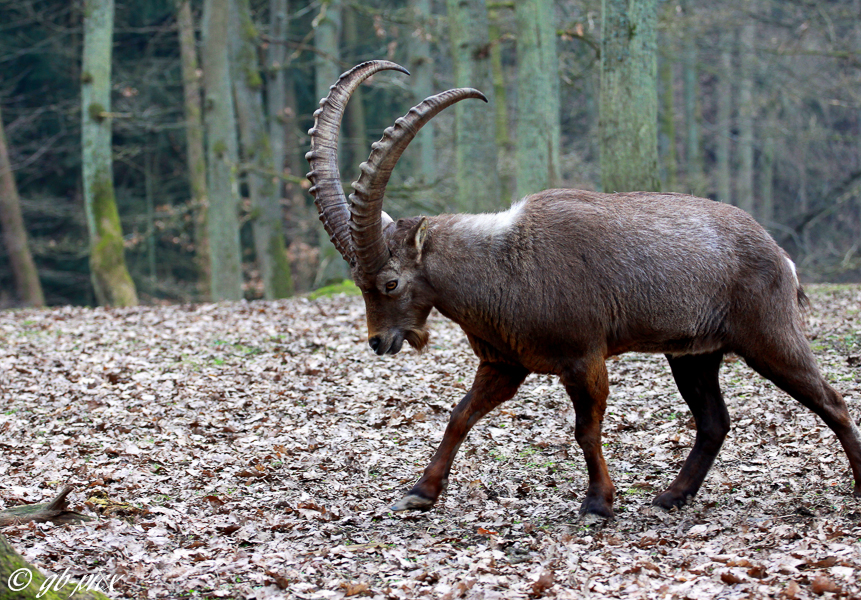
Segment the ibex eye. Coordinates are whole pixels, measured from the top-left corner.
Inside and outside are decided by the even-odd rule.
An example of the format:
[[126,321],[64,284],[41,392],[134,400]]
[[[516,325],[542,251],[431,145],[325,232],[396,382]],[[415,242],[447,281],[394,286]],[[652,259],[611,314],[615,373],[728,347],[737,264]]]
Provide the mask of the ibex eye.
[[385,289],[390,292],[396,289],[399,283],[395,280],[393,280],[388,282],[385,285]]

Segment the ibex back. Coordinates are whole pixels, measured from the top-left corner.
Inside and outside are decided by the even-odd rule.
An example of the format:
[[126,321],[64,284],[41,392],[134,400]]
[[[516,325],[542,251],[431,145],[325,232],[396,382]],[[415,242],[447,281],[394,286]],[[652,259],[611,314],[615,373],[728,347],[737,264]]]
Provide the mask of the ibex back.
[[650,193],[604,194],[573,190],[551,190],[531,195],[500,214],[418,217],[392,221],[382,210],[383,192],[398,158],[420,128],[438,112],[461,99],[484,97],[473,89],[451,90],[425,100],[396,122],[373,147],[348,203],[341,188],[337,161],[338,129],[348,97],[363,79],[382,69],[405,70],[384,60],[361,64],[343,75],[321,102],[311,134],[311,188],[330,238],[348,262],[366,304],[370,346],[378,355],[398,353],[405,341],[420,350],[427,342],[426,320],[432,307],[462,327],[480,361],[472,388],[453,411],[442,442],[420,480],[392,509],[430,509],[445,487],[455,454],[471,427],[484,415],[513,396],[529,372],[557,374],[572,399],[576,413],[575,437],[584,452],[590,483],[580,511],[611,517],[614,489],[601,450],[601,427],[609,389],[605,359],[629,351],[665,353],[679,390],[694,416],[697,432],[694,446],[676,479],[653,502],[665,509],[686,504],[699,489],[730,427],[729,415],[719,387],[718,373],[724,354],[732,352],[822,418],[842,443],[854,474],[854,496],[861,497],[861,438],[842,398],[821,376],[803,332],[801,304],[804,300],[791,260],[748,214],[731,206],[685,195]]

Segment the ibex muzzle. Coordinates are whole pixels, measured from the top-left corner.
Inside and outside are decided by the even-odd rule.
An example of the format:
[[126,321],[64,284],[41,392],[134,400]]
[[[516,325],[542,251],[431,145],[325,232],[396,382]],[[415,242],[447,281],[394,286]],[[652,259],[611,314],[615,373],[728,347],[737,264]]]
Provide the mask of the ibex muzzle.
[[792,262],[755,220],[738,208],[686,195],[651,193],[605,194],[573,190],[550,190],[531,195],[504,212],[490,215],[446,215],[390,221],[382,211],[383,192],[398,158],[420,128],[442,109],[465,98],[484,98],[474,89],[456,89],[428,98],[387,129],[364,164],[348,203],[341,188],[337,159],[338,131],[346,100],[363,79],[383,69],[406,70],[391,62],[377,61],[362,64],[342,75],[316,113],[309,154],[311,188],[328,234],[350,267],[366,303],[370,346],[377,354],[398,353],[405,340],[419,350],[427,344],[426,319],[432,307],[461,326],[480,362],[472,388],[454,410],[441,443],[420,480],[393,509],[430,509],[444,490],[457,449],[477,420],[514,395],[529,372],[559,375],[576,411],[575,437],[584,452],[590,483],[580,511],[611,517],[614,491],[601,450],[601,427],[609,389],[605,359],[630,351],[665,353],[679,389],[698,426],[695,443],[677,478],[653,502],[664,509],[686,504],[699,489],[729,430],[729,415],[719,387],[718,373],[724,354],[732,352],[814,412],[834,431],[847,454],[854,478],[854,495],[861,498],[861,438],[841,396],[823,380],[802,330],[802,295]]

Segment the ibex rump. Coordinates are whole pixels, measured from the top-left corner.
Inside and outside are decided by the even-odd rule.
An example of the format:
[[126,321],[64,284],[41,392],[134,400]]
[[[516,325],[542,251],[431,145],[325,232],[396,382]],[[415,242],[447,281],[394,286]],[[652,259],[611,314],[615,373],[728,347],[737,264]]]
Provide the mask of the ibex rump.
[[481,362],[472,387],[453,412],[441,443],[419,482],[392,509],[430,509],[445,487],[455,454],[471,427],[484,415],[513,396],[529,372],[559,375],[576,410],[575,436],[584,453],[590,483],[580,511],[611,517],[614,489],[601,450],[601,426],[609,390],[605,359],[629,351],[665,353],[682,396],[692,411],[697,429],[695,443],[677,478],[653,502],[664,509],[686,504],[699,489],[730,427],[729,416],[719,386],[718,373],[724,354],[732,352],[821,417],[842,443],[854,475],[854,495],[861,498],[861,438],[841,396],[822,379],[802,330],[802,294],[791,260],[748,214],[731,206],[685,195],[651,193],[605,194],[573,190],[550,190],[529,196],[503,213],[488,215],[447,215],[391,220],[382,211],[382,197],[392,168],[417,131],[438,112],[463,98],[484,98],[474,90],[459,88],[428,98],[395,123],[373,147],[348,203],[341,188],[337,160],[338,129],[346,101],[362,80],[382,69],[404,70],[394,63],[376,61],[362,64],[341,76],[314,116],[309,177],[322,220],[334,243],[348,262],[365,301],[370,345],[377,354],[397,353],[405,340],[419,350],[427,344],[426,320],[432,307],[462,327]]

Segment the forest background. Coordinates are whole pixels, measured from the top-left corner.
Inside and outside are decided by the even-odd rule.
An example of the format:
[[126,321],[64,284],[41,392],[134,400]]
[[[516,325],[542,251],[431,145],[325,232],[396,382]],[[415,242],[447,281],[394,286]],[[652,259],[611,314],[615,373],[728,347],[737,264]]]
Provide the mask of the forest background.
[[[6,243],[0,249],[0,305],[153,303],[285,296],[340,281],[347,274],[319,224],[303,173],[313,111],[339,73],[364,60],[386,58],[407,66],[413,75],[379,74],[349,104],[342,131],[341,173],[353,179],[382,130],[424,97],[461,84],[482,89],[492,102],[449,111],[436,118],[408,149],[388,188],[386,210],[394,216],[502,209],[524,194],[551,186],[620,192],[609,171],[626,167],[627,156],[601,152],[610,109],[623,119],[626,105],[601,106],[601,1],[430,1],[144,0],[0,0],[0,216]],[[717,3],[700,0],[663,0],[656,5],[653,81],[637,92],[655,99],[656,164],[647,169],[627,165],[645,176],[638,188],[691,193],[735,204],[754,214],[794,259],[806,281],[861,281],[861,0],[733,0]],[[95,226],[114,222],[88,201],[88,162],[108,159],[121,235],[121,258],[97,258],[111,238]],[[105,294],[92,266],[126,262],[132,296]],[[28,288],[16,255],[23,246],[32,256],[40,294]],[[99,128],[112,145],[107,159],[84,151]],[[99,60],[108,65],[107,101],[95,101]],[[24,229],[15,233],[14,206],[19,206]],[[647,33],[630,22],[628,37]],[[107,51],[91,45],[101,34]]]

